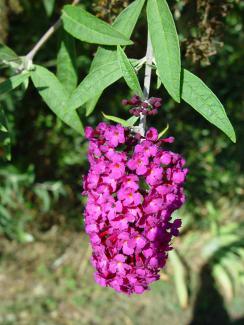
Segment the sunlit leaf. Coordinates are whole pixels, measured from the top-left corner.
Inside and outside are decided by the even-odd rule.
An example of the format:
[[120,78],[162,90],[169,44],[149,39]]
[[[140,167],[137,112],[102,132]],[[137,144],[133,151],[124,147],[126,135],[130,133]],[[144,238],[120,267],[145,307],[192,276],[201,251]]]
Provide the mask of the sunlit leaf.
[[[140,14],[142,10],[145,0],[136,0],[131,3],[127,8],[125,8],[115,20],[113,24],[113,27],[127,37],[130,38],[137,22]],[[105,49],[100,47],[97,52],[92,62],[90,71],[97,69],[100,65],[105,63],[109,60],[115,60],[116,55],[116,51],[111,49],[112,50]],[[93,111],[102,93],[101,92],[88,102],[86,108],[86,115],[89,116]]]
[[135,124],[139,119],[139,117],[135,116],[130,117],[127,121],[127,125],[132,127],[132,126],[136,125]]
[[166,0],[148,0],[147,7],[147,14],[149,31],[152,44],[157,67],[160,78],[165,87],[171,96],[178,102],[180,102],[180,91],[181,69],[181,63],[179,41],[174,21]]
[[117,54],[120,67],[122,74],[129,88],[135,92],[138,95],[142,97],[143,96],[143,92],[142,91],[136,74],[134,68],[130,62],[122,48],[119,45],[117,49]]
[[213,276],[215,277],[215,281],[220,285],[221,290],[226,298],[227,300],[231,300],[233,297],[234,293],[234,289],[231,277],[230,276],[223,266],[221,264],[217,264],[213,266]]
[[48,106],[61,120],[74,129],[79,133],[83,133],[83,128],[77,112],[73,110],[73,112],[67,104],[68,100],[68,94],[66,90],[56,77],[55,75],[45,68],[40,66],[36,65],[34,70],[31,73],[31,77],[34,84],[44,101]]
[[79,85],[72,94],[69,103],[69,107],[75,109],[81,106],[94,97],[94,95],[101,93],[107,87],[122,77],[122,74],[118,66],[117,60],[113,61],[114,60],[109,60],[106,64],[102,65],[97,69],[88,74]]
[[126,120],[120,118],[115,116],[107,115],[104,113],[103,112],[103,116],[107,119],[120,124],[124,126],[125,127],[131,127],[135,124],[139,117],[131,117],[130,119]]
[[71,5],[66,5],[63,10],[62,19],[64,26],[65,30],[69,33],[74,37],[84,42],[106,45],[128,45],[134,43],[125,36],[110,25],[101,20],[79,7],[75,7]]
[[234,129],[226,114],[224,107],[216,96],[207,86],[202,80],[195,75],[185,69],[183,70],[182,93],[182,97],[184,101],[185,101],[199,113],[209,121],[221,130],[234,142],[236,142],[236,138]]

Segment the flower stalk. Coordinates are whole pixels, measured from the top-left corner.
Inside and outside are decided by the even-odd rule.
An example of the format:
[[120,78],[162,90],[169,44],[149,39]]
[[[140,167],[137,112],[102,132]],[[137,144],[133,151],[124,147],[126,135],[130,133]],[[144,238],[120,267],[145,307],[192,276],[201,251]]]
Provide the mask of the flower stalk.
[[[31,51],[26,55],[26,59],[31,62],[36,54],[40,49],[49,39],[61,26],[61,18],[59,18],[47,31],[40,39],[35,45]],[[74,0],[71,5],[75,5],[79,4],[80,0]]]

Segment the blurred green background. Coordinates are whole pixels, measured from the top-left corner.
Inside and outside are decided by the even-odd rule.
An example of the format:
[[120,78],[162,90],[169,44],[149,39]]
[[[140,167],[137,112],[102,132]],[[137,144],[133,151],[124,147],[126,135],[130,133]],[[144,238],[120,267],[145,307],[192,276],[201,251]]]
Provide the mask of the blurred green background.
[[[185,155],[190,171],[186,188],[188,200],[185,206],[176,214],[183,219],[182,235],[175,241],[176,253],[170,256],[168,265],[161,275],[161,280],[154,284],[151,291],[141,296],[128,297],[117,294],[109,289],[101,288],[94,283],[89,259],[90,253],[87,236],[83,232],[83,220],[82,176],[88,169],[86,157],[87,141],[58,120],[42,101],[31,83],[27,89],[21,88],[0,96],[0,103],[8,118],[12,144],[12,161],[4,162],[2,150],[0,157],[0,325],[83,324],[154,324],[166,322],[171,325],[186,324],[244,324],[244,272],[243,163],[243,110],[244,98],[243,94],[244,74],[243,64],[244,44],[243,22],[244,4],[239,0],[173,0],[168,2],[174,15],[180,36],[183,61],[184,65],[203,79],[221,99],[237,133],[237,145],[233,143],[218,130],[210,125],[185,103],[177,104],[170,99],[164,90],[156,90],[156,77],[153,84],[152,95],[163,97],[164,105],[160,115],[151,119],[149,123],[161,130],[169,123],[170,127],[169,134],[175,136],[176,141],[172,149]],[[59,17],[62,6],[70,1],[0,0],[0,41],[12,48],[20,55],[26,54],[55,20]],[[129,117],[121,104],[121,99],[132,96],[121,79],[105,92],[92,116],[86,118],[82,108],[78,111],[85,125],[95,125],[102,120],[102,112],[123,117]],[[115,16],[132,1],[122,0],[83,0],[84,7],[106,21],[112,22]],[[54,72],[60,37],[59,31],[48,42],[35,57],[35,62],[43,65]],[[89,72],[87,71],[97,47],[77,42],[77,58],[79,81]],[[145,55],[146,26],[143,13],[133,36],[136,45],[126,51],[130,57],[139,58]],[[4,81],[10,74],[10,70],[0,70],[0,81]]]

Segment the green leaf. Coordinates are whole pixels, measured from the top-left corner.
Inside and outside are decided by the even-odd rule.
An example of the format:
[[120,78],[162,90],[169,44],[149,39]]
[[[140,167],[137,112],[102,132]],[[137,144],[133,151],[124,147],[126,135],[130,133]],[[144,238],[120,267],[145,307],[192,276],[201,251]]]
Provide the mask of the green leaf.
[[102,93],[100,92],[99,94],[88,101],[87,100],[86,107],[86,116],[88,117],[94,110],[97,104],[97,103],[99,100]]
[[97,69],[89,73],[83,80],[72,94],[68,105],[73,109],[76,109],[86,103],[90,99],[94,98],[94,96],[99,94],[106,88],[110,85],[115,82],[123,76],[118,66],[117,60],[113,61],[111,58],[107,63],[102,65]]
[[138,95],[142,97],[143,95],[137,76],[133,67],[122,48],[119,45],[117,48],[117,54],[120,67],[122,74],[129,88],[135,92]]
[[21,61],[21,60],[14,51],[7,46],[1,43],[0,44],[0,66],[4,64],[5,65],[6,65],[11,61]]
[[202,80],[195,75],[185,69],[183,71],[182,96],[183,100],[193,107],[196,111],[221,130],[235,143],[236,139],[235,132],[226,114],[224,107],[216,96],[207,86]]
[[157,80],[156,90],[157,89],[159,89],[160,88],[162,83],[160,78],[158,70],[156,70]]
[[10,135],[7,124],[7,119],[5,115],[4,111],[1,107],[0,109],[0,159],[2,156],[4,157],[8,160],[10,161],[11,159],[11,140]]
[[230,276],[223,266],[221,264],[217,264],[213,266],[213,275],[216,281],[221,287],[222,288],[222,292],[226,298],[226,299],[230,301],[233,297],[234,293],[234,286],[232,280]]
[[177,102],[180,102],[180,91],[181,69],[181,61],[180,54],[179,41],[174,21],[166,0],[148,0],[147,7],[148,26],[153,48],[155,58],[158,71],[162,82],[169,93]]
[[135,125],[134,124],[138,121],[139,117],[134,116],[130,117],[127,121],[127,125],[131,127]]
[[74,129],[79,133],[83,133],[83,127],[79,118],[77,112],[71,110],[67,104],[68,100],[68,94],[63,86],[56,77],[55,75],[45,68],[37,65],[35,65],[35,69],[31,73],[31,77],[34,84],[44,101],[48,106],[61,120]]
[[29,72],[24,72],[20,74],[18,74],[16,75],[11,77],[5,81],[0,84],[0,95],[10,91],[16,88],[29,78],[30,74]]
[[134,43],[131,41],[121,33],[119,32],[110,25],[99,19],[81,8],[70,5],[66,5],[63,10],[62,19],[64,26],[65,30],[69,33],[74,37],[80,40],[85,42],[105,45],[127,45]]
[[189,298],[188,293],[186,279],[186,270],[184,265],[182,262],[180,257],[176,251],[177,250],[173,250],[169,252],[169,259],[172,265],[174,273],[174,278],[175,282],[176,290],[180,304],[182,308],[186,308],[188,305]]
[[131,118],[127,120],[122,119],[114,116],[107,115],[104,113],[102,113],[105,118],[112,121],[120,124],[124,126],[125,127],[131,127],[135,124],[139,117],[134,117],[134,116]]
[[162,131],[159,133],[158,138],[159,139],[165,135],[169,129],[169,124],[167,124],[166,128]]
[[134,1],[120,13],[113,23],[113,27],[119,32],[126,36],[126,37],[130,38],[137,22],[145,2],[145,0],[138,0]]
[[[129,38],[130,38],[134,29],[145,2],[145,0],[136,0],[130,4],[127,8],[125,8],[115,20],[113,26],[116,30],[124,35]],[[115,50],[111,50],[105,49],[100,47],[97,52],[93,60],[90,71],[97,69],[100,65],[107,62],[107,61],[113,59],[114,61],[117,54]],[[101,92],[88,102],[86,108],[86,115],[89,116],[93,111],[102,93]]]
[[60,81],[66,89],[69,94],[76,88],[78,79],[77,77],[76,60],[75,42],[73,38],[67,33],[64,30],[62,33],[62,38],[57,58],[57,76]]
[[54,9],[56,0],[43,0],[43,4],[47,15],[49,18],[53,13]]

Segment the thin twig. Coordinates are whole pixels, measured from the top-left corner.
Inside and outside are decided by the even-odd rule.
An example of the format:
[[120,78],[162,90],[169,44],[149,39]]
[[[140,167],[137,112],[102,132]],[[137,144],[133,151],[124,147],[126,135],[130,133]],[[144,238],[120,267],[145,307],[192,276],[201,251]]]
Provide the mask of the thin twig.
[[[59,28],[61,25],[61,18],[59,18],[47,31],[36,44],[33,48],[26,56],[27,59],[32,61],[34,57],[39,50],[47,41]],[[79,0],[74,0],[72,3],[72,5],[76,5],[81,1]]]
[[[147,44],[146,61],[145,75],[144,82],[144,95],[145,99],[148,99],[149,97],[151,81],[152,72],[153,54],[153,50],[151,41],[149,33],[148,34]],[[141,135],[144,136],[146,131],[146,116],[142,114],[141,114],[140,118],[140,122],[139,126],[141,131]]]

